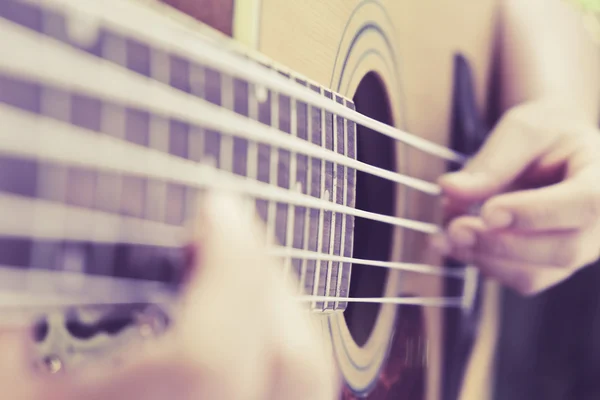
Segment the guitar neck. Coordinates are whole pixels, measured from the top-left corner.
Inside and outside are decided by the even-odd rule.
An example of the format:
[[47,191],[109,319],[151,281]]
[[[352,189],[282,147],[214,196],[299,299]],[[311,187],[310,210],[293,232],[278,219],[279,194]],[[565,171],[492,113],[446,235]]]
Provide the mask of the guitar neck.
[[[224,115],[235,114],[351,158],[356,158],[355,123],[326,111],[207,66],[187,55],[112,26],[99,24],[92,33],[73,35],[73,17],[32,3],[12,2],[14,7],[0,9],[2,27],[14,40],[11,46],[38,46],[44,55],[37,61],[49,63],[44,72],[36,72],[35,59],[15,59],[8,69],[0,69],[0,101],[3,113],[14,115],[14,129],[23,129],[25,121],[36,128],[34,135],[48,135],[46,151],[35,151],[33,135],[28,157],[6,151],[1,155],[0,200],[9,208],[21,211],[14,217],[36,216],[17,231],[4,225],[2,247],[11,251],[0,252],[0,264],[23,268],[62,269],[84,273],[174,282],[180,281],[187,257],[181,245],[185,237],[184,223],[192,218],[200,189],[177,176],[176,160],[210,165],[233,174],[352,208],[355,202],[355,170],[292,150],[222,131],[193,120],[193,114],[209,115],[212,104]],[[268,235],[280,246],[336,256],[352,257],[352,216],[258,198],[255,209],[267,224]],[[350,264],[336,261],[318,261],[299,257],[286,259],[285,265],[299,281],[299,292],[321,296],[348,297]],[[162,158],[145,159],[163,172],[151,173],[148,167],[127,170],[110,164],[118,154],[108,154],[96,164],[75,154],[100,150],[93,143],[101,137],[111,138],[114,149],[127,159],[141,150],[162,153]],[[71,146],[60,158],[50,153],[53,131],[67,131],[83,143],[89,138],[87,150]],[[352,102],[302,78],[279,70],[279,74],[353,110]],[[313,304],[317,310],[344,310],[346,302],[320,302]],[[166,99],[174,99],[182,106],[178,108]],[[73,143],[67,134],[63,145]]]

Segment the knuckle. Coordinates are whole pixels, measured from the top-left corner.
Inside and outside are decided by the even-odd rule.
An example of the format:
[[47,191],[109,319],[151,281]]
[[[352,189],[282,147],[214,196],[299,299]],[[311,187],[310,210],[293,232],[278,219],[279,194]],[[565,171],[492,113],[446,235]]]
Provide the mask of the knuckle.
[[555,264],[560,267],[568,268],[572,268],[576,267],[579,262],[583,257],[584,250],[579,237],[575,237],[564,241],[564,243],[559,247],[557,247],[557,251],[555,255]]
[[561,246],[557,248],[557,251],[554,258],[555,260],[555,264],[560,267],[569,267],[574,259],[575,251],[575,247],[571,244],[566,243]]
[[513,247],[511,242],[507,236],[501,235],[484,235],[481,241],[481,246],[480,250],[484,252],[492,255],[496,257],[506,257],[510,255],[513,251]]

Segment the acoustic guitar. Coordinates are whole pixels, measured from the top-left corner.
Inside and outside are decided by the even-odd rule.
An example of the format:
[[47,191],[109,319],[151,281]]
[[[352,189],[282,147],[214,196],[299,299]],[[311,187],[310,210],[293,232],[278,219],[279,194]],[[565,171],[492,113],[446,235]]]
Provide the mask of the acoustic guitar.
[[52,373],[66,371],[168,328],[170,303],[183,279],[191,255],[184,242],[185,223],[193,218],[195,197],[212,186],[253,198],[251,209],[263,218],[272,241],[269,248],[297,286],[297,294],[321,329],[345,382],[340,399],[450,400],[485,399],[494,328],[494,290],[477,275],[476,269],[438,258],[428,249],[427,238],[440,229],[440,190],[434,180],[447,170],[459,168],[484,140],[497,7],[493,0],[476,0],[460,3],[447,0],[164,0],[0,0],[0,260],[5,318],[34,318],[40,365]]

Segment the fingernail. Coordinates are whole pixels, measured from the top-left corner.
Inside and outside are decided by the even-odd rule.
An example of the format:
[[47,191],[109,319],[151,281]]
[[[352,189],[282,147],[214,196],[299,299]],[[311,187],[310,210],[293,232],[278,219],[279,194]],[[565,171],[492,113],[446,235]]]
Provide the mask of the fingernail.
[[456,245],[464,247],[470,247],[475,244],[476,238],[475,232],[469,229],[465,228],[457,229],[450,233],[450,238]]
[[496,229],[505,228],[511,225],[513,221],[513,215],[508,211],[499,209],[501,210],[495,210],[484,215],[484,221],[488,227]]

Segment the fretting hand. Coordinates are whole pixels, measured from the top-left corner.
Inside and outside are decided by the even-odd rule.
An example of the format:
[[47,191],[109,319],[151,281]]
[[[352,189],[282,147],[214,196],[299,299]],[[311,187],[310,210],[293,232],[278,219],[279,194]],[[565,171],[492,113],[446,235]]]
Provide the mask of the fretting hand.
[[161,400],[175,399],[180,400],[216,399],[223,400],[254,400],[297,399],[330,400],[335,398],[336,381],[333,361],[298,302],[293,299],[279,267],[265,252],[263,231],[235,199],[224,195],[210,195],[201,212],[198,246],[201,267],[192,273],[181,312],[171,332],[148,346],[150,351],[139,354],[132,351],[127,365],[119,368],[95,366],[89,371],[40,378],[29,370],[19,334],[7,332],[0,336],[0,345],[3,351],[0,380],[4,398],[26,400],[128,400],[132,399]]
[[[445,196],[446,216],[450,219],[445,234],[434,238],[435,247],[462,261],[473,262],[483,273],[524,294],[538,293],[566,279],[579,269],[598,258],[600,250],[600,131],[588,120],[555,104],[539,101],[518,106],[507,113],[493,131],[483,147],[461,171],[443,176],[440,180]],[[482,204],[479,216],[464,215],[464,210],[477,203]]]

